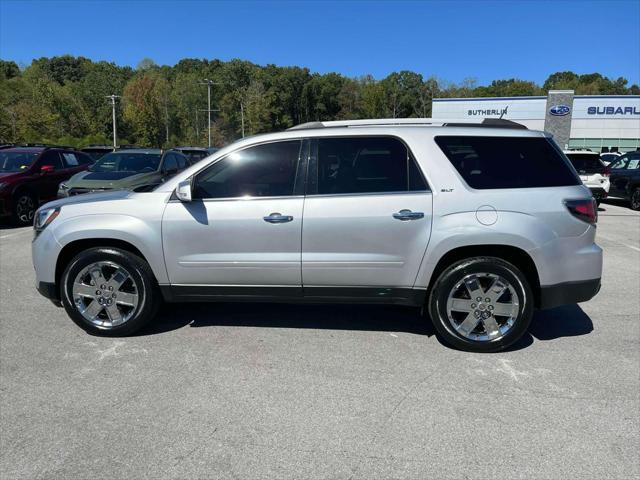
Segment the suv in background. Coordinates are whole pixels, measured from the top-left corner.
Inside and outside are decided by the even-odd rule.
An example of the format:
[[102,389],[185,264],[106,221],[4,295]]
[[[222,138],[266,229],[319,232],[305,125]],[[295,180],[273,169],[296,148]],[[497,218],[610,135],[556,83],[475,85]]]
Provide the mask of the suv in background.
[[187,158],[182,154],[176,151],[167,151],[163,153],[161,149],[126,149],[108,153],[102,157],[86,171],[81,172],[59,185],[58,194],[59,198],[85,193],[100,191],[142,188],[149,188],[157,185],[174,175],[182,171],[190,165]]
[[207,148],[199,147],[182,146],[180,147],[174,147],[172,150],[180,152],[188,158],[190,165],[192,165],[212,154]]
[[535,308],[547,308],[589,300],[599,291],[603,252],[595,243],[597,213],[594,199],[551,137],[506,120],[485,120],[484,124],[445,123],[427,119],[389,119],[308,123],[283,132],[255,136],[235,142],[150,191],[101,193],[55,201],[38,210],[32,252],[38,288],[42,294],[63,305],[74,322],[93,334],[130,335],[153,319],[162,298],[168,301],[257,301],[395,304],[425,308],[442,340],[459,348],[474,351],[500,351],[515,342],[527,331]]
[[114,147],[106,145],[90,145],[79,149],[83,152],[90,156],[94,162],[96,161],[106,154],[114,151]]
[[611,171],[611,188],[610,192],[612,196],[624,198],[630,201],[630,205],[633,210],[640,211],[640,151],[626,153],[617,159],[614,163],[610,165]]
[[32,223],[36,209],[41,203],[55,199],[59,183],[88,168],[92,161],[88,155],[66,147],[42,146],[12,146],[0,150],[0,217],[11,217],[15,224],[24,225]]
[[584,184],[590,189],[599,206],[602,199],[606,198],[609,193],[610,187],[610,168],[606,166],[600,158],[599,154],[590,150],[566,150],[565,153],[576,170]]

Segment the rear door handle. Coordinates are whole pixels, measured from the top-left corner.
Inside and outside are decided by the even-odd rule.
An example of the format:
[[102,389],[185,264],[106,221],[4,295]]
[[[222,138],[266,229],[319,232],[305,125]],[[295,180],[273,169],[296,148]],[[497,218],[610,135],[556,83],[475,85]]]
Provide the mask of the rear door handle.
[[398,212],[393,214],[393,218],[403,221],[422,219],[424,216],[424,212],[413,212],[407,209],[403,209]]
[[290,222],[293,220],[293,216],[283,215],[279,213],[275,212],[276,213],[272,213],[268,216],[263,217],[263,220],[269,223],[275,223],[273,224]]

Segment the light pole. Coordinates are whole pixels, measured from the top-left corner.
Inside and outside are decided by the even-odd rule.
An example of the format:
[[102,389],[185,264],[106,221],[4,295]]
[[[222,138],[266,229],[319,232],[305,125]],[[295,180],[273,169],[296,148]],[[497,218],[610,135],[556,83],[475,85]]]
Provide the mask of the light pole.
[[211,85],[220,85],[220,83],[216,83],[209,79],[205,79],[201,82],[198,83],[202,85],[207,85],[208,89],[208,106],[207,110],[208,122],[208,147],[211,147],[211,112],[216,110],[211,110]]
[[112,112],[113,134],[113,145],[114,149],[117,148],[117,136],[116,113],[116,98],[120,98],[121,97],[113,94],[105,97],[111,100],[112,108]]

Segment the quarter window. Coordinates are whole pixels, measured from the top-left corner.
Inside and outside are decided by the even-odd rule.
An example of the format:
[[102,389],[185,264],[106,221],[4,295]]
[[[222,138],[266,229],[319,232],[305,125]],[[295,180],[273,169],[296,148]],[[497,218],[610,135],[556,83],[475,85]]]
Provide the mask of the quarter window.
[[259,145],[232,153],[213,164],[196,176],[194,187],[194,197],[199,198],[220,198],[286,196],[293,195],[297,168],[300,155],[301,141],[296,140]]
[[344,194],[422,191],[428,189],[419,169],[406,146],[396,138],[386,137],[354,137],[350,138],[322,138],[318,140],[318,167],[317,194]]

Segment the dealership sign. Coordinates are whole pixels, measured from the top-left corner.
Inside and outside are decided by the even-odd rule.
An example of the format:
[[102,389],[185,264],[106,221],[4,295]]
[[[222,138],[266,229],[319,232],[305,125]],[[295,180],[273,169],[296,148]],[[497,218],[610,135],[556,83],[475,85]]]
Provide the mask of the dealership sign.
[[640,108],[633,106],[634,107],[628,106],[588,106],[587,109],[587,114],[590,115],[640,115]]
[[554,105],[549,109],[549,113],[552,115],[557,116],[564,116],[569,114],[571,110],[570,106],[564,105]]

